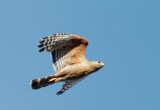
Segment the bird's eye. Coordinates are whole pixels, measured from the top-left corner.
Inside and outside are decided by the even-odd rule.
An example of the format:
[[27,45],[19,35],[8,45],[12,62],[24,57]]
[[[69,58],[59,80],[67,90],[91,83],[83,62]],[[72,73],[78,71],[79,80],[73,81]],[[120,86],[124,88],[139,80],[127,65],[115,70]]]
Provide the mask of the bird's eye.
[[101,63],[99,60],[98,63]]

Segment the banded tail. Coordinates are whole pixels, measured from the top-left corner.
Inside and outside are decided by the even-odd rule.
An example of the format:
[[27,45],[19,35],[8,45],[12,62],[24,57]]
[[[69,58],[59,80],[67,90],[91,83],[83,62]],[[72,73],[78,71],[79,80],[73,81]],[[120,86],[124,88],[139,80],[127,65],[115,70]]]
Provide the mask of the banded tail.
[[[55,81],[56,78],[51,77],[53,76],[49,76],[47,77],[46,77],[38,79],[33,79],[30,84],[31,84],[32,89],[40,89],[41,88],[52,84],[56,82]],[[51,80],[52,79],[52,81],[48,81]]]

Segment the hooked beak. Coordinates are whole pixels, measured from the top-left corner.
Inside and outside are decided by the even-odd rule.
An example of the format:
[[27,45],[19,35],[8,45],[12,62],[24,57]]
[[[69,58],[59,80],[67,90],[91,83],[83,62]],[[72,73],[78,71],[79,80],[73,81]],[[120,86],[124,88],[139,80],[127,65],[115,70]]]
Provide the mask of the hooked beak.
[[101,63],[102,67],[106,65],[103,63],[102,64]]

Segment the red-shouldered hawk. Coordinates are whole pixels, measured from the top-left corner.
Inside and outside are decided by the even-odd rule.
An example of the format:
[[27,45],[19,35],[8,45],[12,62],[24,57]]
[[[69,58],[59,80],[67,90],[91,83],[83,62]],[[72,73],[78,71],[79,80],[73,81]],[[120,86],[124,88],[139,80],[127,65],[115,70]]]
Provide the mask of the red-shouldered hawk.
[[46,77],[38,79],[35,79],[31,81],[31,87],[34,89],[39,89],[39,88],[47,86],[57,82],[65,82],[65,83],[59,92],[57,92],[57,96],[61,94],[74,85],[92,73],[98,70],[104,66],[104,65],[105,64],[100,61],[91,61],[93,62],[88,61],[85,57],[85,51],[88,44],[88,41],[85,39],[79,36],[70,34],[62,33],[58,33],[47,37],[44,37],[39,43],[38,47],[41,48],[39,51],[40,52],[46,51],[51,52],[52,56],[54,70],[58,73],[47,77]]

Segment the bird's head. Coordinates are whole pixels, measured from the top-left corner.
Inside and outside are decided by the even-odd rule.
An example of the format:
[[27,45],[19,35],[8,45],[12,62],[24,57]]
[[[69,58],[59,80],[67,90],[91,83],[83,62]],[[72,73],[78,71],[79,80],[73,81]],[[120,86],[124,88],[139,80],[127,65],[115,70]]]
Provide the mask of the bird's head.
[[102,62],[100,61],[92,61],[92,66],[95,70],[96,71],[100,69],[104,66],[106,65]]

